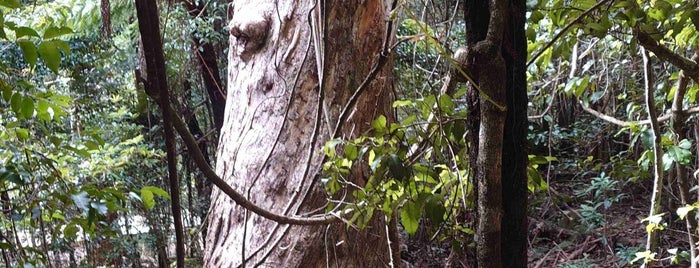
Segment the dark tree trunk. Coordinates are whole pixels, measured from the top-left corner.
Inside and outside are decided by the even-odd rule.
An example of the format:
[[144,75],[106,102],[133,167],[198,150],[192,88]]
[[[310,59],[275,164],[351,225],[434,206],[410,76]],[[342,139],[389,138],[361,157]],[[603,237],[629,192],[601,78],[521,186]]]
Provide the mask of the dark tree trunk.
[[527,135],[528,128],[527,109],[528,101],[527,94],[526,71],[527,47],[525,32],[525,24],[526,0],[511,0],[509,7],[509,22],[504,34],[503,55],[507,68],[507,114],[504,131],[502,183],[503,206],[504,212],[502,220],[502,253],[503,267],[527,267],[527,236],[528,232],[527,211],[528,178],[526,173],[528,160]]
[[110,0],[101,0],[100,3],[100,11],[102,19],[102,23],[101,32],[103,36],[107,39],[111,38],[112,34],[111,17],[111,13]]
[[[221,134],[220,133],[224,118],[226,89],[221,79],[218,63],[218,56],[212,44],[208,42],[202,42],[195,33],[192,36],[195,48],[194,52],[204,84],[208,96],[211,103],[211,107],[213,115],[213,120],[217,134]],[[205,17],[209,15],[205,8],[205,1],[198,1],[198,3],[188,2],[186,6],[191,16],[201,16]]]
[[168,182],[170,193],[171,207],[176,238],[176,242],[177,268],[184,267],[184,237],[181,211],[179,181],[177,174],[176,143],[174,135],[174,130],[171,121],[173,116],[170,109],[166,108],[170,106],[169,95],[165,63],[160,30],[159,14],[158,7],[155,0],[136,0],[136,7],[142,44],[143,54],[146,63],[145,70],[147,74],[145,82],[146,92],[157,101],[160,103],[162,113],[164,133],[168,167]]
[[[468,122],[470,129],[469,139],[471,168],[475,178],[479,180],[478,187],[483,187],[484,183],[491,179],[482,176],[488,172],[487,165],[501,165],[501,189],[497,189],[497,183],[487,189],[478,189],[479,200],[483,200],[479,205],[479,224],[497,234],[491,239],[480,233],[478,250],[487,252],[479,252],[479,267],[488,267],[492,265],[506,267],[527,267],[526,241],[527,235],[527,177],[526,173],[527,161],[526,138],[527,128],[526,61],[526,41],[524,33],[525,11],[525,0],[507,0],[503,19],[505,24],[499,51],[504,61],[503,77],[506,82],[504,86],[505,95],[503,103],[507,107],[502,137],[501,163],[495,164],[482,156],[494,147],[488,143],[483,143],[482,139],[494,136],[483,134],[483,127],[489,125],[483,121],[493,116],[500,117],[496,111],[483,105],[493,106],[491,102],[485,99],[473,86],[468,96],[469,114]],[[472,51],[480,42],[485,40],[489,29],[492,8],[489,4],[498,1],[478,0],[466,1],[465,10],[467,42]],[[497,84],[498,80],[482,76],[491,76],[494,69],[490,72],[475,71],[497,65],[476,59],[469,63],[473,71],[474,79],[492,99],[497,101],[497,93],[486,90],[490,84]],[[493,209],[502,211],[498,230],[488,221],[497,218],[489,214]],[[491,191],[500,191],[501,197],[496,199],[491,195]],[[495,207],[496,201],[502,201],[501,208]],[[499,248],[492,244],[495,239],[499,240]],[[499,262],[491,259],[495,256],[501,258]],[[482,218],[491,218],[484,222]],[[498,249],[499,253],[490,252]]]

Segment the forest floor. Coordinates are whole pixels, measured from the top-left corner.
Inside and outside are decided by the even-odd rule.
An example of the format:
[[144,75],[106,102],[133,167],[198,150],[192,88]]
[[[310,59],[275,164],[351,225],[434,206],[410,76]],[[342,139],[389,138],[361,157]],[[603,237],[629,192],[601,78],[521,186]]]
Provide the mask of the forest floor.
[[[591,183],[590,179],[552,182],[548,191],[544,190],[530,196],[529,239],[529,267],[555,267],[559,268],[588,267],[639,267],[643,260],[630,263],[635,257],[635,253],[644,251],[646,239],[645,223],[640,222],[648,215],[650,195],[650,183],[635,183],[618,181],[612,184],[614,190],[605,192],[586,191],[592,184],[599,188],[600,183]],[[662,260],[657,267],[688,267],[687,251],[688,247],[684,221],[680,220],[674,212],[678,206],[677,195],[667,188],[663,203],[663,211],[674,211],[670,217],[668,212],[663,219],[668,223],[664,230],[660,232],[662,253],[657,257]],[[446,242],[436,245],[418,232],[418,236],[407,239],[402,258],[415,267],[444,267],[449,258],[450,243]],[[679,264],[672,264],[670,250],[678,248]],[[460,262],[453,267],[470,267],[474,264]],[[466,256],[472,260],[475,256]]]

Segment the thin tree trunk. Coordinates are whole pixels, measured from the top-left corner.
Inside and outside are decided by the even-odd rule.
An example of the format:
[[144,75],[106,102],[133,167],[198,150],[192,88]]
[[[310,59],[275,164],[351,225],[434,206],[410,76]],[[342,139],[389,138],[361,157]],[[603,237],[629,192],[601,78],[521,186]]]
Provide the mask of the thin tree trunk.
[[[322,159],[320,150],[336,129],[338,117],[350,98],[380,57],[389,9],[385,0],[351,1],[279,1],[275,3],[254,1],[236,1],[232,7],[231,29],[227,105],[218,152],[217,173],[236,189],[245,190],[250,200],[277,213],[292,215],[316,211],[326,205],[327,197],[317,181]],[[206,267],[264,266],[289,267],[384,267],[390,260],[385,216],[377,212],[363,231],[339,224],[324,226],[284,226],[252,214],[247,215],[216,188],[212,195],[212,209],[204,259]],[[368,129],[372,120],[382,114],[390,116],[392,77],[390,64],[385,66],[352,108],[341,132],[343,138],[356,137]],[[356,177],[353,182],[361,185],[364,178]],[[312,15],[313,31],[308,24]]]
[[110,39],[112,35],[111,17],[111,13],[110,0],[101,0],[100,3],[100,11],[102,19],[102,23],[101,32],[103,36],[107,39]]
[[[675,145],[679,145],[679,142],[687,138],[686,132],[683,130],[686,123],[687,116],[684,112],[683,107],[683,103],[687,88],[689,78],[685,76],[683,70],[680,75],[676,92],[672,103],[673,131],[675,134]],[[685,221],[688,234],[688,240],[690,248],[690,262],[691,268],[697,268],[697,253],[696,244],[697,240],[696,233],[697,223],[694,211],[689,211],[685,217]],[[688,169],[680,163],[675,163],[675,168],[682,206],[693,203],[690,199],[690,184],[687,178]],[[695,53],[693,59],[695,62],[699,57],[699,53]]]
[[168,168],[168,181],[170,193],[171,206],[176,239],[176,255],[178,268],[184,267],[185,250],[184,245],[184,236],[180,198],[179,180],[177,174],[176,144],[172,122],[172,111],[168,108],[170,104],[169,97],[164,55],[162,45],[161,35],[159,27],[159,14],[157,5],[155,0],[136,0],[136,6],[143,49],[143,53],[146,64],[147,79],[145,82],[146,91],[157,100],[160,104],[163,119]]
[[[647,113],[648,113],[651,124],[653,139],[653,148],[654,158],[653,173],[654,177],[653,190],[651,200],[649,218],[657,216],[659,214],[662,197],[663,177],[662,158],[663,152],[661,144],[661,135],[657,118],[657,111],[655,110],[654,89],[655,86],[653,82],[649,58],[646,50],[642,46],[641,51],[643,59],[644,69],[644,80],[646,95]],[[659,241],[658,230],[653,230],[648,233],[646,247],[646,251],[654,251],[658,246]]]

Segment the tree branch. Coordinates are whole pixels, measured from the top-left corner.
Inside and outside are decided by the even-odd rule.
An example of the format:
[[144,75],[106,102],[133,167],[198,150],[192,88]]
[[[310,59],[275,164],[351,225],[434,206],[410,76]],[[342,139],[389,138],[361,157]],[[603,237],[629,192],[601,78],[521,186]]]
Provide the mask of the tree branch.
[[[303,217],[280,215],[260,207],[245,197],[229,185],[221,178],[216,174],[206,161],[201,151],[198,147],[195,139],[191,134],[182,120],[171,111],[173,125],[182,138],[195,162],[206,178],[232,199],[237,204],[252,212],[270,220],[284,224],[307,225],[319,225],[333,223],[341,221],[339,215],[330,215],[326,214],[315,217]],[[166,108],[172,111],[172,108],[168,103]]]
[[[587,106],[580,100],[579,103],[583,110],[600,119],[618,126],[625,127],[629,127],[633,125],[646,125],[650,124],[650,120],[628,121],[624,121],[616,118],[595,110]],[[686,116],[694,114],[699,113],[699,106],[694,106],[681,111]],[[672,114],[664,114],[657,118],[659,123],[661,123],[669,120],[672,118]]]
[[655,54],[660,59],[668,62],[684,71],[686,76],[692,78],[695,82],[699,83],[699,64],[698,64],[692,60],[674,52],[662,45],[649,34],[637,28],[633,28],[633,32],[639,42],[642,46]]

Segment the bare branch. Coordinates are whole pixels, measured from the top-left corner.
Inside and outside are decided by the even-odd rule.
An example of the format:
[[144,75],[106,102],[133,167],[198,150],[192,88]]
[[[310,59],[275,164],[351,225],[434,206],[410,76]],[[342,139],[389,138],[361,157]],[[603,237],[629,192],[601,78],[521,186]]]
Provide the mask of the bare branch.
[[638,41],[642,46],[655,54],[660,59],[668,62],[684,71],[686,76],[692,78],[695,82],[699,83],[699,64],[698,64],[690,59],[674,52],[662,45],[649,34],[634,27],[633,31]]

